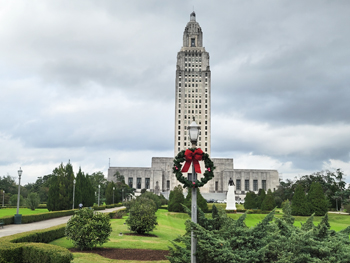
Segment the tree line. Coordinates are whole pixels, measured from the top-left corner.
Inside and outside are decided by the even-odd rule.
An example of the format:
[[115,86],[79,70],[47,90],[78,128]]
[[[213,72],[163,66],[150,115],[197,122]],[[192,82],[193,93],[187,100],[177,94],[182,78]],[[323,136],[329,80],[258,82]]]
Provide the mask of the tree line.
[[[20,204],[22,207],[27,203],[24,201],[34,193],[39,203],[46,203],[49,210],[52,211],[72,209],[73,203],[73,182],[75,178],[74,206],[76,209],[81,202],[85,207],[96,205],[100,194],[100,204],[109,204],[121,202],[123,197],[125,199],[131,195],[136,190],[131,188],[125,183],[124,176],[117,173],[115,174],[116,182],[111,182],[107,181],[103,173],[99,171],[91,174],[85,174],[80,167],[78,173],[74,174],[73,167],[69,161],[65,166],[62,162],[51,174],[42,176],[37,178],[36,182],[27,184],[21,187]],[[18,184],[15,177],[7,176],[0,177],[0,203],[2,204],[3,196],[5,206],[17,206],[17,200]]]
[[285,203],[291,201],[292,213],[294,215],[310,215],[314,213],[317,215],[324,215],[329,210],[338,210],[350,204],[350,186],[346,189],[345,174],[339,169],[333,172],[328,170],[314,173],[310,175],[305,175],[294,181],[289,179],[285,181],[281,180],[279,186],[273,194],[270,190],[266,194],[264,190],[260,189],[257,195],[253,192],[247,192],[244,205],[245,209],[252,209],[271,210],[276,206],[281,208]]

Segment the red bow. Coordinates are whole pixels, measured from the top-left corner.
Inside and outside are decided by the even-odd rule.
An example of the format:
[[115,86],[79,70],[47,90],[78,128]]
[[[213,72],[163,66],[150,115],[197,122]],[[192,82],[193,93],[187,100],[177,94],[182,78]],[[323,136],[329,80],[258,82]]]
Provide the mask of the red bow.
[[193,163],[195,170],[196,173],[201,173],[200,166],[198,161],[202,160],[203,151],[199,148],[198,148],[193,152],[188,149],[185,152],[185,156],[186,162],[182,170],[182,172],[187,172],[192,162],[194,162]]

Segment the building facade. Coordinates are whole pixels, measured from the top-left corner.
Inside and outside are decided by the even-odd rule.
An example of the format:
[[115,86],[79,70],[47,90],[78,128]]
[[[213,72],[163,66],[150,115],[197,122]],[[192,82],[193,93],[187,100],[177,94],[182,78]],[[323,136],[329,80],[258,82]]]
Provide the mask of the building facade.
[[190,16],[190,20],[186,26],[183,35],[183,45],[177,56],[175,90],[176,88],[175,104],[175,137],[174,152],[175,156],[182,150],[189,148],[191,145],[188,134],[187,127],[194,119],[200,127],[200,133],[197,145],[199,147],[209,154],[211,150],[211,110],[210,106],[211,90],[211,74],[209,62],[209,54],[203,46],[203,35],[202,30],[196,19],[194,11]]
[[[175,97],[176,101],[175,106],[175,135],[174,156],[176,156],[180,151],[191,147],[187,127],[194,119],[200,127],[200,133],[197,146],[210,155],[211,147],[211,73],[209,63],[209,54],[203,46],[203,36],[202,29],[196,21],[196,16],[194,12],[190,16],[190,20],[186,25],[183,36],[183,46],[177,55],[175,88],[176,92]],[[243,200],[247,191],[254,191],[256,194],[261,189],[274,191],[279,186],[279,176],[277,170],[234,169],[233,158],[211,158],[216,168],[214,172],[214,178],[201,188],[201,192],[204,197],[215,194],[220,197],[216,198],[212,196],[209,198],[220,199],[225,199],[225,195],[228,190],[228,181],[232,178],[235,183],[236,189],[236,200]],[[126,183],[140,193],[142,188],[157,194],[162,193],[166,196],[169,191],[179,184],[175,176],[172,171],[174,157],[153,157],[151,167],[109,167],[108,172],[108,181],[117,181],[114,175],[118,172],[125,177]],[[205,170],[204,164],[201,161],[201,171]],[[198,178],[204,175],[199,174]]]

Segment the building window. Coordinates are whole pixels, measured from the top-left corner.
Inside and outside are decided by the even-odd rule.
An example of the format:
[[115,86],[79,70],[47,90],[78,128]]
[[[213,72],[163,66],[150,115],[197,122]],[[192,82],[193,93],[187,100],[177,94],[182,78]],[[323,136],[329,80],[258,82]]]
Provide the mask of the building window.
[[249,180],[245,180],[245,191],[249,191]]
[[262,180],[262,188],[265,192],[266,190],[266,180]]
[[215,191],[218,191],[218,181],[215,181]]
[[170,188],[170,180],[167,180],[167,190],[171,189]]
[[150,178],[145,178],[145,187],[146,189],[150,189]]
[[258,191],[258,180],[253,180],[253,191]]
[[240,179],[236,179],[236,190],[241,190],[241,180]]
[[141,178],[137,178],[137,189],[141,189]]
[[130,177],[128,179],[128,184],[130,188],[133,188],[133,179],[134,178]]
[[191,47],[195,47],[195,38],[191,38]]

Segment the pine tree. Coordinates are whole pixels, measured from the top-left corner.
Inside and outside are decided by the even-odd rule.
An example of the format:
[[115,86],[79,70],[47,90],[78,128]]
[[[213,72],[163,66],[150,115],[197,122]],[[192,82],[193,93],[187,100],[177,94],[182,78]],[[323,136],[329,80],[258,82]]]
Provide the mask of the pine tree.
[[[201,209],[204,213],[207,213],[208,211],[208,206],[206,201],[201,194],[199,188],[197,188],[197,207]],[[192,197],[192,189],[188,189],[188,193],[185,199],[184,205],[190,209],[191,209]]]
[[311,213],[315,213],[316,216],[323,216],[327,213],[328,209],[326,198],[323,191],[322,187],[319,183],[315,182],[313,182],[310,187],[307,197],[308,204],[311,211]]
[[265,211],[269,211],[273,210],[276,206],[276,205],[275,201],[274,196],[271,190],[269,189],[266,196],[263,201],[262,206],[261,204],[261,209]]
[[74,207],[77,208],[78,208],[80,203],[84,204],[83,203],[83,200],[82,193],[84,186],[84,175],[82,171],[81,172],[81,167],[80,167],[78,172],[76,176],[75,193],[75,198]]
[[184,210],[182,206],[184,203],[185,198],[184,197],[183,193],[183,189],[180,184],[179,186],[174,187],[174,190],[170,191],[168,206],[168,211],[173,212],[183,212]]
[[292,199],[292,205],[291,207],[292,211],[292,215],[297,216],[308,216],[311,214],[310,211],[309,207],[305,194],[304,190],[301,184],[299,184],[296,189]]
[[58,176],[52,176],[49,188],[47,204],[47,207],[49,211],[55,211],[59,210],[57,206],[57,202],[56,201],[58,198],[59,185],[58,184]]
[[257,196],[254,192],[250,191],[248,192],[247,193],[245,198],[244,207],[246,209],[253,209],[257,208],[257,206],[256,202]]
[[261,189],[259,189],[258,195],[256,200],[256,204],[258,209],[261,209],[261,206],[264,200],[266,195],[265,190]]

